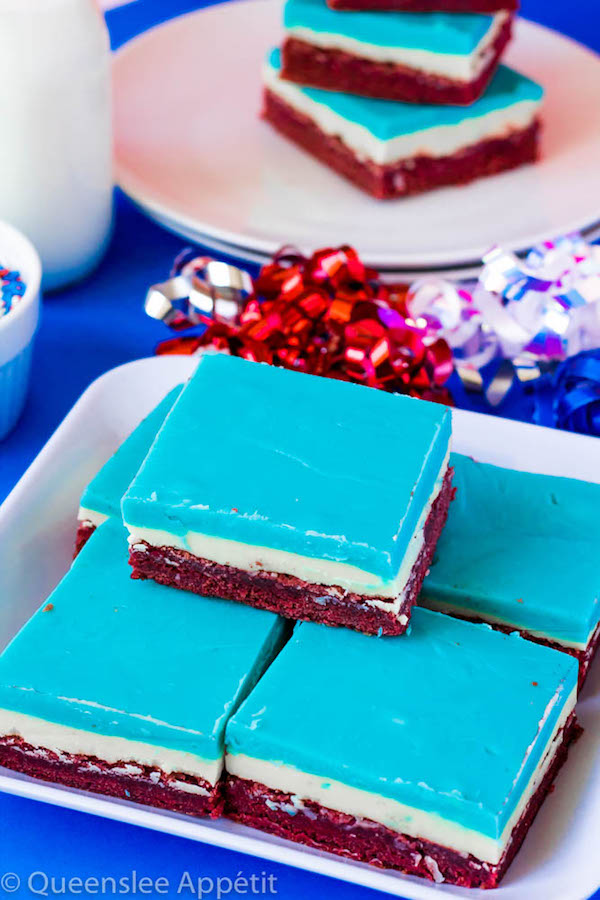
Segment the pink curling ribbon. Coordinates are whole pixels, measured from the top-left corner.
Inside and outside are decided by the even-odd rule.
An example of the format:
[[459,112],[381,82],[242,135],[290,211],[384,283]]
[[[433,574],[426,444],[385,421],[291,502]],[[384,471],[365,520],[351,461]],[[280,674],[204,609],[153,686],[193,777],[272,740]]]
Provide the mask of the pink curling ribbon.
[[[574,233],[537,245],[523,261],[513,253],[494,247],[484,255],[482,271],[477,282],[460,286],[441,280],[422,280],[412,285],[407,297],[407,308],[412,317],[426,321],[431,333],[445,338],[452,348],[456,368],[466,388],[483,390],[492,406],[502,401],[516,378],[524,382],[533,381],[554,368],[556,364],[582,352],[600,348],[600,247],[589,243],[579,234]],[[481,368],[496,357],[504,359],[495,377],[487,386],[481,376]]]

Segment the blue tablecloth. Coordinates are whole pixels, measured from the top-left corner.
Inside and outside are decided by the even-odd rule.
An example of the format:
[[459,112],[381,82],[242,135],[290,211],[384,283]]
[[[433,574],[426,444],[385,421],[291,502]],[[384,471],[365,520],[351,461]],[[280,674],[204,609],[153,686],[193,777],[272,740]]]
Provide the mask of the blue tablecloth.
[[[151,354],[156,342],[166,335],[164,327],[143,316],[142,303],[147,285],[164,278],[183,242],[146,220],[123,196],[117,194],[115,231],[110,250],[97,272],[86,282],[47,298],[35,350],[33,384],[26,411],[15,433],[0,446],[0,502],[7,494],[84,389],[96,377],[116,365]],[[1,878],[5,872],[17,873],[23,883],[13,896],[31,896],[25,881],[30,873],[38,871],[51,876],[131,876],[132,871],[155,879],[162,876],[176,886],[183,873],[207,877],[274,874],[278,895],[293,900],[309,896],[363,900],[379,894],[253,858],[132,827],[0,794],[0,897],[15,883]],[[597,0],[523,0],[523,14],[600,48],[600,8]],[[160,21],[203,5],[193,0],[138,0],[107,13],[113,47]],[[529,401],[517,390],[512,391],[500,412],[526,421],[531,416]],[[458,405],[483,410],[482,401],[454,385]],[[193,896],[185,888],[179,896]],[[168,893],[169,897],[177,894],[174,886]],[[157,891],[145,896],[162,896]]]

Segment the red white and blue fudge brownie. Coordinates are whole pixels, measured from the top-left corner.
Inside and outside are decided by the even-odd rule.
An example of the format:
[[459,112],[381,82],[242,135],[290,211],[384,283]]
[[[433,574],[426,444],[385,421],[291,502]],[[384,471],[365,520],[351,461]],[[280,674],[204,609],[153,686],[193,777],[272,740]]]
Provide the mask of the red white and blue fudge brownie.
[[433,11],[450,12],[491,13],[505,10],[516,11],[519,7],[519,0],[327,0],[328,4],[332,9],[343,10],[359,10],[370,11],[374,10],[428,12]]
[[217,815],[221,812],[225,722],[275,655],[287,633],[288,624],[280,617],[211,598],[200,599],[150,582],[143,584],[132,582],[126,556],[127,537],[122,524],[111,518],[96,530],[59,586],[0,656],[0,765],[49,781],[196,816]]
[[137,472],[157,433],[181,391],[180,385],[166,395],[154,410],[144,419],[111,457],[85,489],[82,495],[78,516],[78,527],[76,541],[76,554],[83,546],[97,527],[111,517],[121,518],[120,506],[123,495]]
[[484,95],[470,107],[441,107],[391,102],[300,86],[281,78],[280,53],[274,49],[268,56],[263,74],[264,92],[263,117],[282,134],[363,190],[379,199],[407,196],[447,185],[465,184],[479,177],[491,175],[534,161],[537,157],[539,126],[538,116],[543,93],[539,85],[505,66],[500,67]]
[[[229,722],[226,731],[226,815],[247,825],[355,860],[461,886],[493,888],[498,884],[519,848],[579,729],[574,715],[578,667],[572,656],[475,624],[420,608],[414,611],[410,634],[400,639],[379,638],[302,623],[267,673]],[[343,663],[343,690],[327,691],[324,686],[340,683],[340,659]]]
[[598,565],[600,486],[573,479],[516,471],[477,462],[466,456],[452,454],[456,495],[444,532],[438,544],[431,569],[424,582],[420,603],[440,611],[487,623],[504,630],[518,630],[522,636],[570,653],[580,661],[580,684],[584,680],[600,639],[600,569]]
[[309,86],[370,97],[416,103],[469,105],[481,96],[492,77],[511,35],[512,14],[504,10],[491,15],[458,13],[364,12],[338,12],[329,8],[324,0],[287,0],[284,9],[284,42],[282,48],[282,77]]
[[304,374],[219,354],[203,357],[122,501],[122,515],[130,534],[130,556],[134,578],[149,578],[200,594],[220,596],[295,618],[312,620],[373,633],[398,634],[404,632],[445,520],[452,494],[450,466],[451,415],[447,407],[342,381]]

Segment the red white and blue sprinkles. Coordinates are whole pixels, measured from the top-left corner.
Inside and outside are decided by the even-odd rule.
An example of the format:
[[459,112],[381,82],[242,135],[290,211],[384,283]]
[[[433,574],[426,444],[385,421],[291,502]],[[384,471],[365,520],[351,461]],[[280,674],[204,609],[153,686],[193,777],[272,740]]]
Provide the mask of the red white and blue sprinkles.
[[0,318],[8,314],[19,302],[25,293],[26,289],[26,285],[22,279],[19,271],[11,270],[4,267],[0,267]]

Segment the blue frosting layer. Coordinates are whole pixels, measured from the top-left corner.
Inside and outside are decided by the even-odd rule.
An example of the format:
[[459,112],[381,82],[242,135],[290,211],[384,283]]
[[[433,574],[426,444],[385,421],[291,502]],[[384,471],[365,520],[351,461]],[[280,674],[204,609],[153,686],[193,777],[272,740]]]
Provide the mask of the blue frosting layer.
[[83,492],[81,504],[84,508],[109,516],[120,517],[120,506],[122,498],[140,466],[165,419],[181,391],[181,385],[170,392],[161,402],[137,427],[101,469]]
[[[294,85],[285,81],[286,87],[291,87],[345,119],[362,126],[380,141],[388,141],[401,136],[440,127],[456,126],[465,121],[479,118],[492,112],[505,109],[523,101],[540,102],[543,96],[543,89],[533,81],[506,66],[500,66],[482,97],[467,107],[415,104],[369,98]],[[268,65],[278,73],[281,68],[280,50],[274,49],[268,53]]]
[[37,717],[63,726],[196,754],[204,759],[218,759],[222,752],[225,722],[269,662],[286,632],[286,624],[276,615],[226,601],[200,597],[148,581],[131,580],[125,528],[116,520],[110,519],[96,530],[48,601],[54,606],[46,612],[46,601],[0,656],[0,708]]
[[227,752],[290,766],[308,773],[380,795],[432,813],[493,838],[500,837],[544,751],[565,704],[576,685],[578,666],[571,656],[519,638],[423,609],[414,609],[409,636],[398,638],[378,638],[316,624],[301,624],[276,661],[229,722],[226,734]]
[[434,562],[424,584],[422,602],[446,603],[478,618],[496,617],[516,627],[536,631],[549,638],[584,643],[600,618],[600,569],[598,563],[598,548],[600,544],[600,485],[569,479],[519,472],[476,462],[466,456],[452,455],[457,490],[446,527],[438,543]]
[[387,581],[395,577],[424,508],[432,494],[448,449],[451,430],[450,410],[442,406],[349,383],[294,372],[219,354],[204,356],[123,500],[123,518],[130,526],[163,529],[184,539],[189,531],[313,557],[352,564]]
[[284,28],[301,26],[316,32],[340,35],[377,46],[410,48],[447,55],[470,56],[491,29],[494,16],[485,14],[445,12],[416,13],[406,12],[335,11],[327,6],[326,0],[287,0],[284,9]]

